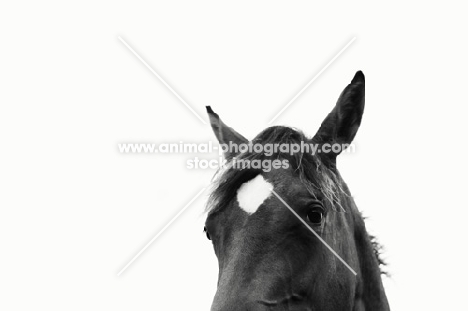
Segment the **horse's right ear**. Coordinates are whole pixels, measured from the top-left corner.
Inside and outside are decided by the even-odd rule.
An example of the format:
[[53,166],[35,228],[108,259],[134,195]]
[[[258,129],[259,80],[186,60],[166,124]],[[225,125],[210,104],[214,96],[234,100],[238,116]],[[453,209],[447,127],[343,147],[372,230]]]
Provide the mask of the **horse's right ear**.
[[[210,122],[215,135],[217,138],[219,143],[227,145],[229,147],[230,143],[237,145],[237,148],[232,148],[238,151],[238,146],[241,144],[247,144],[248,140],[240,134],[233,129],[227,126],[211,108],[210,106],[206,106],[207,112],[209,116]],[[224,148],[224,157],[228,160],[232,159],[238,153],[234,153],[228,148]]]
[[[358,71],[349,85],[342,92],[334,108],[325,119],[322,124],[317,133],[312,140],[315,143],[322,144],[340,144],[341,146],[350,144],[354,138],[360,125],[364,109],[365,99],[365,81],[364,74],[360,71]],[[332,160],[341,152],[343,148],[338,148],[335,150],[341,150],[338,152],[331,152],[325,155]]]

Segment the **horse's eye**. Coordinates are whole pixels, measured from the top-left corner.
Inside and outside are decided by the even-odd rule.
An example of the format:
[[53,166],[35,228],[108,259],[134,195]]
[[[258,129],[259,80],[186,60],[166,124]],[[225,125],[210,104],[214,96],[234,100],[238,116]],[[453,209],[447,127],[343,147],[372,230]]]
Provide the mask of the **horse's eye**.
[[208,240],[211,240],[211,238],[205,226],[203,232],[205,232],[206,236]]
[[324,217],[324,214],[322,209],[320,208],[315,208],[308,212],[307,216],[307,220],[312,223],[315,224],[320,224],[322,221]]

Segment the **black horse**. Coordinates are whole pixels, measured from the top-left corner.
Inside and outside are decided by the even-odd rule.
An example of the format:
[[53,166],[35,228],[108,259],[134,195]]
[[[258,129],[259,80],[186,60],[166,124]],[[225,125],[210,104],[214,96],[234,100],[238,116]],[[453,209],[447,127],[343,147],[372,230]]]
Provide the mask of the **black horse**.
[[[218,172],[207,208],[208,212],[205,228],[207,236],[212,241],[219,264],[218,286],[211,310],[340,310],[390,310],[382,283],[378,245],[367,232],[363,218],[357,208],[348,188],[336,168],[336,158],[341,151],[352,142],[360,125],[364,108],[365,82],[363,72],[357,72],[351,83],[344,89],[335,107],[325,119],[315,136],[310,139],[301,132],[288,127],[275,126],[266,129],[250,142],[240,134],[225,125],[211,108],[207,107],[212,127],[220,143],[233,146],[258,145],[262,147],[288,145],[315,146],[313,150],[286,152],[280,147],[268,153],[238,148],[226,148],[224,155],[228,162],[227,169]],[[270,169],[265,169],[265,162]]]

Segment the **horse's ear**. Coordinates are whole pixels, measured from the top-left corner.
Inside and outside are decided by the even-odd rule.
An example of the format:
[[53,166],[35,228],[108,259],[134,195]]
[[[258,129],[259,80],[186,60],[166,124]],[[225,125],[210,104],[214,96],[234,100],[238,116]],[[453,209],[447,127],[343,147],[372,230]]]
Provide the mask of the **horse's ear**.
[[[365,99],[365,81],[364,74],[360,71],[358,71],[349,85],[342,92],[333,110],[328,115],[322,123],[318,131],[312,140],[314,143],[323,144],[327,143],[332,144],[339,144],[342,146],[346,144],[350,144],[354,138],[360,125],[364,109]],[[341,151],[333,153],[334,152],[327,153],[331,158],[335,158],[344,148],[335,148]]]
[[220,144],[224,144],[229,147],[230,143],[238,145],[236,148],[232,148],[234,150],[229,150],[230,148],[223,148],[225,158],[228,160],[232,159],[237,153],[230,152],[235,150],[238,151],[240,144],[247,144],[248,140],[240,134],[233,129],[227,126],[220,118],[211,108],[210,106],[206,106],[210,121],[212,129]]

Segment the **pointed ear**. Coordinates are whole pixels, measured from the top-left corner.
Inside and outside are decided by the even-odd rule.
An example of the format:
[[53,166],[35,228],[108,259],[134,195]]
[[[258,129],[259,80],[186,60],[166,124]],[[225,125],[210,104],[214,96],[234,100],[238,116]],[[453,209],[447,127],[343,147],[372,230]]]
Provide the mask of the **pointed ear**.
[[232,148],[235,150],[228,150],[228,148],[223,148],[224,156],[228,161],[238,154],[234,151],[238,151],[240,144],[247,144],[249,141],[244,137],[233,129],[227,126],[211,108],[210,106],[206,106],[207,111],[210,120],[211,126],[217,138],[219,143],[229,146],[231,142],[233,144],[237,144],[237,148]]
[[[328,115],[322,123],[318,131],[312,140],[314,143],[323,144],[327,143],[332,144],[350,144],[354,138],[360,125],[364,109],[365,99],[365,79],[362,72],[358,71],[349,85],[342,92],[333,110]],[[342,151],[335,153],[331,152],[327,154],[334,158]]]

